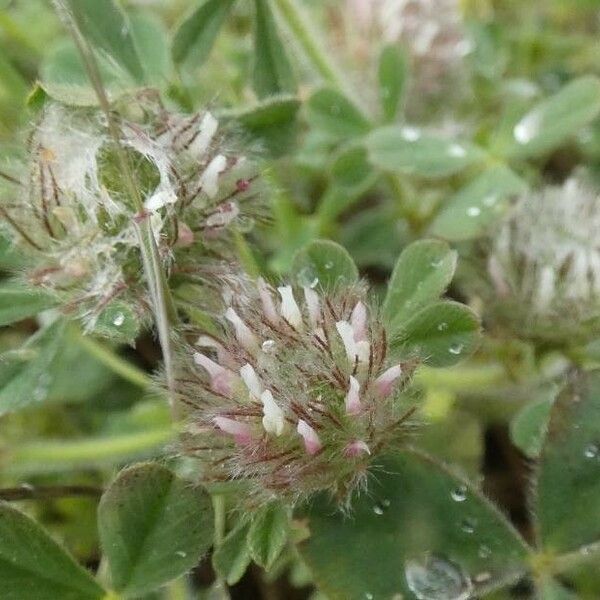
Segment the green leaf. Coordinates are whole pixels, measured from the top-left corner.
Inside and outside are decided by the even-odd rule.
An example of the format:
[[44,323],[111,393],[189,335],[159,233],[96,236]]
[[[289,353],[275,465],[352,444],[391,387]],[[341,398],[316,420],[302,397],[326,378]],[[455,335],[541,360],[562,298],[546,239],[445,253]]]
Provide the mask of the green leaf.
[[113,0],[64,0],[84,37],[88,38],[92,44],[105,53],[133,77],[137,83],[142,83],[145,79],[144,69],[137,50],[128,18]]
[[485,171],[453,195],[444,205],[432,223],[429,233],[453,241],[459,241],[471,239],[483,234],[487,228],[499,219],[509,207],[511,197],[525,192],[527,188],[527,183],[505,166],[493,166]]
[[146,81],[159,85],[165,83],[171,75],[173,68],[169,49],[167,33],[164,26],[160,20],[142,12],[138,12],[130,15],[130,22],[132,34],[139,52],[139,56],[146,75]]
[[150,463],[136,465],[121,472],[101,498],[98,513],[99,532],[103,548],[109,563],[112,583],[115,589],[126,597],[135,597],[151,591],[191,569],[211,545],[213,536],[213,522],[210,498],[206,492],[181,479],[165,467]]
[[293,259],[291,271],[298,285],[312,287],[319,286],[326,291],[330,291],[341,285],[350,285],[358,281],[358,271],[351,257],[343,247],[333,242],[325,240],[314,240],[297,252]]
[[141,325],[140,320],[138,316],[131,306],[121,301],[114,301],[104,308],[95,321],[93,329],[94,334],[108,338],[118,342],[132,344],[139,333]]
[[[331,600],[388,600],[401,593],[406,598],[414,598],[417,591],[424,592],[414,584],[422,581],[423,565],[429,565],[432,584],[436,575],[444,575],[447,585],[437,591],[435,598],[479,597],[480,593],[516,579],[524,569],[525,543],[502,515],[468,482],[454,475],[431,459],[415,451],[407,450],[373,464],[368,482],[368,493],[358,495],[353,499],[351,512],[345,514],[325,495],[320,496],[299,516],[308,518],[309,539],[300,544],[300,551],[313,574],[318,588]],[[412,581],[412,589],[407,582],[407,574]]]
[[179,64],[187,60],[194,63],[195,68],[199,66],[207,59],[219,32],[232,7],[235,0],[206,0],[188,14],[178,26],[173,37],[172,48],[172,53],[174,61]]
[[361,146],[354,145],[345,148],[335,156],[330,170],[333,183],[337,187],[349,194],[361,194],[374,184],[377,174],[369,163],[365,148]]
[[399,46],[395,45],[388,45],[383,48],[380,56],[378,73],[379,79],[379,88],[380,100],[384,121],[389,122],[394,120],[397,116],[401,106],[406,86],[408,75],[408,66],[406,57]]
[[546,578],[538,585],[539,599],[542,600],[577,600],[578,596],[564,587],[557,581],[550,578]]
[[81,567],[34,521],[6,503],[0,503],[0,597],[5,600],[98,600],[104,597],[104,592],[88,572]]
[[584,545],[600,541],[600,440],[600,372],[593,372],[578,377],[560,393],[552,409],[546,437],[540,457],[534,508],[539,538],[544,548],[557,553],[573,551]]
[[515,125],[513,132],[513,144],[508,151],[509,155],[521,158],[538,156],[547,153],[578,133],[582,127],[594,120],[600,113],[600,79],[594,76],[583,76],[567,84],[556,94],[540,102]]
[[403,357],[418,356],[422,357],[426,364],[437,367],[453,365],[473,352],[479,342],[480,324],[477,315],[468,307],[459,303],[450,301],[441,301],[429,305],[419,311],[396,331],[391,343],[391,350]]
[[287,512],[283,506],[275,501],[260,510],[260,511],[252,520],[248,533],[248,545],[251,557],[257,564],[263,567],[268,571],[273,566],[288,541],[289,519]]
[[255,59],[253,79],[253,87],[260,98],[286,92],[294,92],[296,88],[295,77],[284,46],[279,36],[276,23],[268,0],[255,0],[256,13],[255,36]]
[[521,410],[519,410],[510,423],[510,433],[513,443],[520,449],[530,458],[537,458],[541,451],[552,407],[556,393],[556,388],[551,388],[546,390],[537,398],[525,404]]
[[250,526],[250,522],[241,522],[228,534],[220,545],[214,550],[212,558],[213,566],[217,573],[225,580],[228,585],[234,585],[241,579],[252,559],[250,553],[250,549],[247,542],[248,533]]
[[383,306],[383,314],[386,320],[396,327],[408,319],[418,310],[430,303],[439,299],[440,295],[444,293],[451,281],[455,271],[457,260],[457,253],[449,248],[447,244],[441,241],[433,240],[421,240],[411,244],[403,250],[396,264],[389,282],[387,292]]
[[46,293],[10,284],[0,287],[0,326],[5,326],[10,324],[33,316],[56,305],[56,301],[53,297]]
[[0,415],[15,411],[46,400],[53,382],[57,356],[64,342],[64,322],[57,322],[35,333],[19,350],[3,354],[0,363]]
[[269,98],[253,106],[244,108],[240,110],[222,112],[218,115],[225,120],[233,120],[238,124],[255,139],[267,146],[275,156],[289,153],[294,141],[297,121],[296,117],[301,103],[295,96],[281,95]]
[[313,128],[335,139],[353,138],[367,133],[371,127],[368,121],[354,104],[338,91],[330,88],[323,88],[314,93],[307,102],[307,117]]
[[481,160],[485,156],[483,151],[476,146],[468,142],[459,142],[424,133],[413,127],[392,125],[376,129],[366,137],[366,144],[371,162],[376,166],[386,171],[412,174],[427,178],[437,178],[452,175]]

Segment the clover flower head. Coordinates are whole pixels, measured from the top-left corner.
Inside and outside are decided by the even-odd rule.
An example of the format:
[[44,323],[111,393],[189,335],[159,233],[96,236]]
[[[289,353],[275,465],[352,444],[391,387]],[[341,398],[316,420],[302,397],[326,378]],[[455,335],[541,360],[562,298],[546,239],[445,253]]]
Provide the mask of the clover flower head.
[[413,82],[415,97],[436,95],[444,90],[450,73],[459,74],[464,66],[464,58],[470,51],[470,47],[461,13],[459,0],[347,0],[347,12],[352,16],[356,29],[364,35],[369,35],[388,44],[400,44],[405,48],[413,65]]
[[280,498],[292,503],[319,490],[328,490],[344,502],[365,480],[366,470],[373,455],[403,442],[407,431],[405,421],[409,413],[405,391],[416,362],[397,363],[388,359],[386,333],[375,311],[368,306],[365,287],[358,285],[328,293],[309,287],[280,286],[276,288],[259,279],[256,283],[241,278],[234,285],[231,304],[224,312],[222,336],[202,336],[181,344],[176,397],[188,410],[188,425],[182,439],[184,452],[201,459],[204,477],[210,481],[237,480],[248,485],[253,501]]
[[[23,277],[28,284],[54,293],[66,311],[72,311],[92,329],[99,315],[115,298],[126,302],[142,316],[147,312],[147,300],[142,278],[136,223],[149,218],[165,268],[179,268],[183,271],[191,264],[197,265],[208,255],[226,256],[228,246],[225,239],[233,227],[247,228],[247,222],[259,214],[256,164],[230,148],[229,136],[220,131],[217,119],[208,110],[190,116],[167,112],[155,99],[141,97],[134,102],[135,119],[115,107],[114,119],[118,129],[120,152],[116,148],[103,114],[93,109],[77,109],[51,103],[46,106],[30,137],[27,166],[0,198],[4,225],[28,258]],[[141,211],[124,184],[118,162],[128,160],[143,207]]]
[[557,339],[566,336],[578,336],[588,330],[587,335],[593,335],[600,312],[600,196],[581,175],[566,180],[561,186],[552,185],[522,197],[509,216],[499,228],[492,240],[487,262],[488,279],[491,283],[490,295],[496,297],[496,311],[510,319],[520,315],[523,322],[515,324],[518,329],[524,328],[535,337]]

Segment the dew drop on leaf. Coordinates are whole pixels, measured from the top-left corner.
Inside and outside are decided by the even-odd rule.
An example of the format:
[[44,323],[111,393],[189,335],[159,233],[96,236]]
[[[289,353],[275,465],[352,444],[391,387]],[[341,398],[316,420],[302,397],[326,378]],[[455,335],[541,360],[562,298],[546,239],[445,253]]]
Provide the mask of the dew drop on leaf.
[[448,323],[446,322],[441,322],[437,327],[438,330],[440,331],[444,331],[448,329]]
[[594,443],[587,445],[584,451],[584,456],[589,459],[593,459],[598,457],[600,453],[600,449],[598,445]]
[[480,215],[482,210],[478,207],[474,206],[468,208],[466,212],[469,217],[476,217]]
[[403,138],[407,141],[411,142],[416,141],[421,137],[421,133],[419,129],[412,127],[407,126],[402,128],[402,132],[401,133]]
[[324,264],[324,268],[328,270],[330,270],[332,269],[334,265],[332,261],[328,261]]
[[455,343],[450,346],[448,350],[450,354],[457,355],[461,354],[461,353],[463,349],[463,344],[457,343]]
[[410,560],[405,563],[405,575],[407,584],[410,589],[419,600],[467,600],[473,592],[473,586],[470,579],[459,566],[451,561],[435,556],[427,556],[422,560]]
[[465,148],[458,144],[453,144],[449,147],[448,152],[448,154],[453,157],[460,158],[464,157],[467,153],[465,149]]
[[492,553],[491,549],[489,546],[485,545],[481,545],[478,550],[478,556],[481,558],[485,559],[490,557]]
[[476,523],[473,519],[469,518],[467,518],[462,521],[460,525],[460,529],[465,533],[470,534],[474,533],[476,527]]
[[377,516],[383,515],[384,511],[384,507],[379,504],[377,504],[373,507],[373,511]]
[[452,499],[457,502],[462,502],[466,500],[467,496],[467,486],[462,485],[451,491],[450,495]]
[[119,327],[123,325],[125,321],[125,316],[122,312],[118,312],[115,316],[112,323],[115,327]]

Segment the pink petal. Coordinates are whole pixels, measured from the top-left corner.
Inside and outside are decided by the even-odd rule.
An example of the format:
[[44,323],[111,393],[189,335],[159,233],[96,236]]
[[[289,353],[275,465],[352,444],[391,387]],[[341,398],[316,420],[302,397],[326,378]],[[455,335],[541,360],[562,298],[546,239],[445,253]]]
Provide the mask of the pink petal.
[[350,380],[349,389],[345,399],[345,405],[347,414],[351,415],[355,415],[361,412],[361,404],[359,396],[360,385],[356,378],[350,375]]
[[359,301],[355,306],[351,314],[350,321],[354,334],[354,339],[356,342],[365,341],[368,339],[367,334],[368,334],[367,327],[367,310],[365,305]]
[[214,391],[231,398],[232,393],[232,389],[236,379],[236,376],[230,371],[212,360],[203,354],[196,351],[193,356],[195,362],[207,371],[211,379],[211,386]]
[[371,454],[368,445],[364,441],[360,440],[355,440],[347,445],[344,450],[344,456],[351,458],[356,457],[362,454],[362,453]]
[[322,447],[321,442],[315,430],[307,423],[304,420],[300,419],[297,425],[297,432],[303,437],[306,452],[310,455],[314,455],[320,451]]
[[214,418],[215,425],[222,431],[233,436],[236,443],[240,445],[248,445],[252,440],[251,433],[251,429],[249,425],[229,418],[219,416]]
[[392,392],[396,381],[402,374],[402,370],[401,365],[396,365],[389,368],[375,380],[374,385],[377,392],[381,397],[388,397]]

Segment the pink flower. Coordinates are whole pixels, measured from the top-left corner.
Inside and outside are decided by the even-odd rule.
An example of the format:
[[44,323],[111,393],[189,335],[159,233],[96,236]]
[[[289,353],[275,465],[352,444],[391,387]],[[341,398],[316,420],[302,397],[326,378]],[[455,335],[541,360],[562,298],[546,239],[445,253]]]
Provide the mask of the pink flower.
[[307,423],[304,420],[300,419],[297,425],[297,432],[303,439],[306,452],[310,455],[315,455],[321,450],[322,446],[321,442],[315,430]]
[[364,441],[360,440],[356,440],[351,442],[345,447],[344,452],[344,456],[349,458],[353,458],[365,453],[371,455],[370,450],[368,446]]
[[396,365],[389,368],[375,380],[374,385],[377,392],[381,397],[387,397],[392,393],[395,382],[402,374],[402,369],[400,365]]
[[355,306],[351,314],[350,321],[354,334],[354,339],[356,342],[365,341],[368,339],[367,322],[367,310],[365,305],[359,301]]
[[236,443],[240,445],[247,445],[252,441],[251,434],[251,429],[249,425],[229,418],[217,416],[214,420],[215,425],[222,431],[233,436]]
[[346,411],[348,415],[355,415],[361,412],[361,404],[359,396],[360,385],[356,378],[350,375],[350,383],[348,392],[345,399],[345,403]]
[[205,369],[208,373],[211,379],[211,386],[214,391],[227,397],[231,397],[236,378],[235,374],[228,369],[226,369],[203,354],[196,351],[193,356],[195,363]]
[[275,325],[279,322],[279,318],[269,287],[263,278],[260,276],[257,280],[257,286],[261,303],[262,305],[263,312],[269,322]]
[[252,353],[257,350],[258,344],[255,336],[252,332],[237,314],[235,310],[230,307],[225,313],[225,318],[234,326],[236,339],[244,349]]

